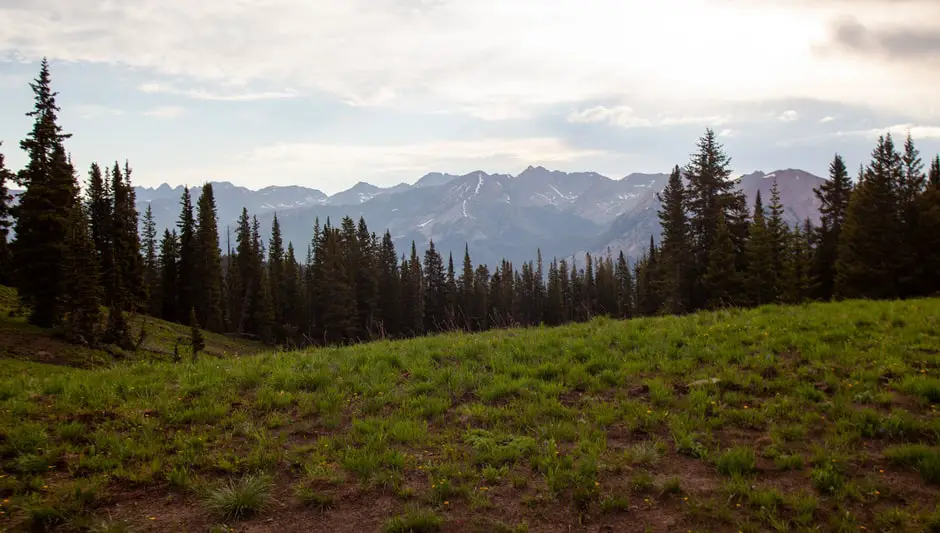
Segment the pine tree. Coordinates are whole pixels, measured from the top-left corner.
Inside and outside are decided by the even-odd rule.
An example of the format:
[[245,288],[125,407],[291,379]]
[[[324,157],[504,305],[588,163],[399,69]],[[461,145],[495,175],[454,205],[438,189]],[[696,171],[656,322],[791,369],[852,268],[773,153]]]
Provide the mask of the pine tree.
[[178,314],[179,258],[179,241],[175,231],[165,230],[160,246],[160,257],[159,261],[160,275],[160,293],[161,311],[159,316],[165,320],[174,322],[183,320]]
[[774,177],[771,189],[771,201],[766,222],[771,257],[770,266],[767,276],[770,281],[768,297],[768,302],[778,301],[780,295],[782,274],[790,242],[790,230],[784,218],[784,209],[781,200],[777,181]]
[[102,282],[109,293],[113,284],[113,260],[111,252],[111,243],[113,231],[112,222],[113,199],[111,189],[111,182],[110,169],[106,169],[104,177],[97,163],[92,163],[90,168],[86,185],[87,191],[86,210],[89,214],[91,234],[96,252],[97,263],[101,266]]
[[933,161],[932,161],[929,173],[928,184],[940,189],[940,155],[937,155]]
[[144,277],[148,298],[146,307],[150,315],[159,316],[161,304],[159,296],[160,295],[157,250],[157,232],[156,225],[151,206],[148,202],[147,208],[143,217],[142,240],[144,271]]
[[376,252],[373,240],[373,236],[369,231],[364,218],[360,217],[356,227],[355,244],[356,255],[353,259],[354,263],[354,280],[357,315],[357,321],[363,338],[370,339],[376,334],[375,327],[376,313],[378,305],[378,277],[376,261]]
[[[940,276],[936,275],[940,270],[940,183],[932,178],[927,188],[918,200],[918,223],[922,232],[920,241],[922,249],[926,251],[924,259],[924,272],[934,274],[927,276],[923,288],[923,293],[927,295],[936,295],[940,290]],[[940,162],[935,161],[935,166],[940,172]]]
[[406,319],[403,326],[406,332],[413,336],[423,335],[425,331],[424,327],[425,321],[425,286],[423,272],[414,241],[412,241],[410,258],[407,263],[407,274],[403,265],[402,270],[402,306]]
[[285,334],[284,327],[287,322],[287,317],[285,312],[283,288],[285,276],[283,240],[278,219],[275,212],[272,222],[271,237],[269,243],[267,264],[268,270],[268,276],[269,292],[271,296],[271,306],[272,310],[275,336],[279,341],[283,340]]
[[563,319],[563,305],[564,305],[559,273],[559,268],[557,259],[553,259],[549,265],[547,286],[544,307],[544,314],[543,318],[545,323],[550,326],[555,326],[561,324]]
[[23,304],[31,309],[28,322],[41,327],[50,327],[61,323],[65,310],[68,280],[72,273],[68,271],[71,251],[68,238],[74,218],[74,210],[78,189],[73,171],[62,142],[71,135],[64,134],[57,120],[56,93],[52,91],[48,62],[44,57],[39,75],[30,85],[34,93],[35,107],[27,116],[34,118],[33,128],[19,146],[27,152],[28,162],[15,178],[18,184],[26,188],[14,210],[16,239],[11,246],[15,284]]
[[818,282],[817,296],[827,301],[833,297],[835,282],[835,264],[837,259],[838,245],[852,190],[852,186],[845,163],[840,155],[836,154],[829,168],[830,178],[813,191],[820,203],[821,226],[815,231],[815,240],[817,244],[814,256],[814,274]]
[[469,245],[465,243],[465,251],[463,263],[462,273],[458,281],[458,285],[461,296],[459,307],[459,322],[466,331],[474,331],[479,328],[478,319],[474,312],[476,295],[474,274],[474,270],[469,251]]
[[445,285],[445,322],[448,330],[458,328],[457,315],[457,309],[459,296],[458,293],[456,277],[452,253],[449,253]]
[[191,308],[189,314],[188,323],[190,326],[190,341],[192,361],[195,363],[199,353],[205,349],[205,341],[203,333],[200,329],[196,313],[194,308]]
[[733,306],[740,304],[738,296],[740,283],[734,257],[734,248],[730,231],[723,214],[719,213],[718,225],[716,231],[714,246],[708,253],[708,268],[705,275],[704,282],[709,299],[708,303],[709,307],[714,308]]
[[402,296],[401,281],[398,259],[390,232],[386,230],[381,243],[378,260],[379,264],[379,280],[378,309],[377,313],[381,318],[381,330],[387,335],[393,337],[399,336],[401,332],[401,300]]
[[197,274],[198,257],[196,235],[196,226],[189,187],[185,187],[181,199],[181,212],[177,224],[179,241],[178,281],[177,285],[178,293],[176,297],[178,305],[177,315],[180,320],[187,320],[190,308],[195,308],[198,288],[197,284],[198,272]]
[[901,156],[896,152],[891,135],[879,137],[878,143],[872,154],[872,161],[865,171],[864,178],[856,188],[850,199],[840,238],[836,266],[836,296],[843,298],[861,298],[890,299],[899,295],[898,240],[900,226],[897,188],[902,172]]
[[903,168],[897,188],[898,194],[898,213],[900,228],[898,257],[899,295],[904,298],[923,294],[929,278],[938,274],[924,271],[926,259],[929,252],[923,245],[922,230],[919,222],[919,200],[924,191],[926,177],[923,171],[923,163],[909,131],[904,146],[904,152],[901,158]]
[[710,269],[715,276],[719,273],[712,268],[711,259],[716,249],[729,243],[719,242],[719,225],[724,224],[730,246],[730,253],[724,257],[733,262],[730,268],[734,271],[740,263],[747,232],[747,210],[745,197],[740,191],[736,191],[731,180],[730,158],[726,155],[713,130],[709,128],[697,144],[698,151],[693,155],[685,170],[688,179],[687,201],[692,240],[693,273],[692,308],[697,309],[729,296],[725,294],[712,294],[709,289],[724,290],[728,287],[725,282],[711,277],[711,283],[704,282]]
[[[8,284],[10,281],[12,268],[11,263],[12,259],[10,254],[8,240],[9,229],[11,225],[10,214],[10,205],[12,198],[8,189],[7,183],[13,179],[13,174],[5,167],[4,156],[0,151],[0,285]],[[2,141],[0,141],[0,147],[2,147]]]
[[623,251],[621,250],[618,257],[615,270],[615,275],[617,279],[617,289],[618,317],[623,318],[628,318],[633,317],[635,312],[634,305],[634,299],[635,289],[630,269]]
[[244,206],[236,227],[236,250],[229,276],[229,288],[231,301],[233,306],[229,312],[230,319],[235,327],[235,331],[242,334],[249,333],[248,312],[255,291],[252,285],[259,275],[254,272],[255,260],[252,247],[251,224],[247,210]]
[[780,298],[784,303],[793,304],[802,303],[810,297],[813,291],[813,277],[812,248],[810,243],[813,231],[808,219],[802,230],[798,225],[789,236],[780,281],[780,287],[781,291]]
[[222,264],[217,218],[217,210],[211,183],[205,183],[197,203],[196,224],[193,250],[195,257],[192,271],[196,282],[190,285],[191,294],[195,295],[195,309],[198,322],[205,330],[216,332],[223,332]]
[[260,224],[256,216],[253,216],[251,230],[251,273],[250,286],[252,294],[248,308],[248,321],[253,332],[265,343],[270,343],[274,342],[273,317],[273,311],[271,307],[271,301],[270,286],[267,280],[267,274],[264,264],[265,250],[260,231]]
[[750,226],[748,240],[745,252],[747,260],[747,269],[744,279],[746,286],[748,299],[751,304],[759,306],[771,303],[775,300],[777,283],[774,260],[773,238],[765,221],[764,211],[761,198],[760,191],[756,193],[753,218]]
[[424,256],[424,301],[425,329],[430,332],[439,332],[446,330],[446,310],[445,273],[442,259],[431,240]]
[[288,241],[288,247],[285,254],[284,269],[284,281],[280,288],[281,294],[281,303],[285,319],[284,328],[284,333],[288,342],[295,344],[300,333],[301,319],[303,315],[303,274],[300,266],[296,259],[292,243]]
[[66,308],[68,312],[66,322],[66,334],[72,342],[88,345],[95,345],[99,339],[100,305],[101,289],[95,247],[88,230],[88,220],[81,202],[76,202],[72,209],[72,215],[67,244],[72,252],[68,257],[68,269],[71,274],[67,280],[67,295]]
[[691,246],[689,222],[686,213],[686,193],[682,180],[680,168],[676,166],[662,192],[657,194],[661,207],[658,213],[660,224],[662,228],[661,241],[662,254],[661,258],[662,278],[660,293],[663,299],[664,310],[671,314],[681,314],[690,310],[691,300]]

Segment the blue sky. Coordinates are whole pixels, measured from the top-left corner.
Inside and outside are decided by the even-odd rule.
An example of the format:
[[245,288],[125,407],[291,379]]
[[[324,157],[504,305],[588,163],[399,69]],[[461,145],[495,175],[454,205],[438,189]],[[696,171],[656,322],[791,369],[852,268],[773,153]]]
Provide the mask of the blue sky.
[[361,180],[381,185],[412,182],[429,171],[517,173],[530,164],[563,170],[592,170],[617,178],[631,172],[659,172],[684,163],[706,126],[718,131],[738,173],[796,167],[823,175],[834,152],[843,153],[852,169],[866,159],[879,133],[911,131],[925,156],[940,151],[940,6],[935,0],[631,0],[249,0],[82,0],[3,0],[0,7],[0,147],[13,169],[24,163],[17,143],[29,129],[30,79],[36,75],[39,58],[48,55],[74,162],[84,170],[91,161],[130,160],[136,184],[149,186],[225,180],[253,188],[274,184],[300,184],[335,193]]

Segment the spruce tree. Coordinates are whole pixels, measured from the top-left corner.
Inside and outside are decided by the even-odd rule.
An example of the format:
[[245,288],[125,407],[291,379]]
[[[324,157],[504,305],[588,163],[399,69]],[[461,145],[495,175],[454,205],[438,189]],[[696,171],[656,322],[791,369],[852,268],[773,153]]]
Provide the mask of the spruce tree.
[[271,303],[270,285],[267,280],[267,273],[264,267],[265,248],[261,237],[260,224],[256,216],[253,215],[251,229],[251,246],[250,255],[252,276],[249,281],[251,296],[248,308],[248,323],[252,332],[256,334],[263,343],[274,343],[273,314]]
[[178,282],[177,287],[178,293],[176,297],[178,308],[177,315],[180,320],[187,320],[191,308],[195,309],[197,294],[197,267],[198,263],[196,233],[196,224],[194,216],[191,195],[188,186],[184,186],[184,190],[180,201],[181,207],[180,217],[177,223],[179,242]]
[[623,251],[621,250],[618,257],[615,269],[615,275],[617,279],[617,291],[618,313],[618,318],[631,318],[634,314],[634,299],[635,289],[630,269]]
[[[9,250],[8,235],[11,224],[10,215],[10,204],[12,201],[12,197],[9,192],[7,184],[13,179],[13,174],[5,167],[4,156],[0,151],[0,285],[9,284],[11,276],[11,256]],[[2,141],[0,141],[0,147],[2,147]]]
[[183,320],[178,314],[179,259],[180,247],[178,238],[175,231],[167,228],[164,232],[160,247],[159,267],[160,271],[160,298],[161,306],[160,317],[167,321],[178,322]]
[[716,308],[739,305],[739,292],[740,280],[736,267],[734,249],[730,230],[727,225],[723,214],[719,213],[718,223],[715,236],[714,246],[708,253],[708,267],[703,280],[709,297],[708,306],[712,308]]
[[283,291],[285,276],[283,239],[281,233],[279,221],[275,212],[272,222],[271,237],[269,243],[267,263],[269,291],[271,298],[271,306],[273,318],[275,336],[280,342],[284,337],[284,327],[287,321],[284,305],[285,301]]
[[476,317],[474,313],[474,304],[476,295],[475,288],[474,270],[469,251],[469,245],[465,243],[465,251],[462,272],[459,278],[458,283],[459,290],[461,295],[459,307],[459,320],[462,327],[467,331],[473,331],[478,327]]
[[195,364],[199,353],[205,349],[205,339],[203,334],[199,327],[197,316],[194,308],[190,308],[190,310],[187,321],[190,327],[190,343],[192,360]]
[[898,239],[900,226],[897,185],[902,174],[901,156],[896,152],[891,135],[880,136],[872,155],[872,161],[865,170],[864,177],[851,196],[840,236],[836,266],[835,294],[842,298],[862,298],[889,299],[899,296],[899,282]]
[[401,331],[402,295],[401,276],[398,259],[390,232],[386,230],[381,243],[379,254],[379,283],[378,314],[381,318],[381,330],[386,335],[393,337],[398,337]]
[[775,300],[777,283],[774,260],[773,238],[765,221],[764,211],[759,190],[755,198],[754,211],[745,252],[747,261],[747,268],[744,278],[746,286],[748,300],[752,305],[759,306],[771,303]]
[[157,232],[156,225],[152,210],[152,206],[148,203],[142,222],[142,246],[144,269],[144,280],[148,297],[146,306],[148,313],[154,316],[159,316],[160,311],[158,259],[157,254]]
[[211,183],[205,183],[197,202],[196,223],[193,251],[195,256],[192,272],[196,281],[189,286],[195,299],[194,305],[198,322],[202,328],[215,332],[223,332],[222,264],[217,219],[217,210]]
[[[727,297],[726,294],[711,294],[710,288],[724,291],[728,286],[727,282],[713,278],[720,272],[714,270],[711,265],[715,250],[729,243],[719,242],[719,220],[723,220],[724,230],[730,243],[730,254],[725,257],[733,262],[732,271],[742,262],[739,256],[743,249],[748,227],[746,200],[742,192],[736,190],[731,179],[730,158],[726,155],[713,130],[709,128],[697,144],[698,151],[693,154],[685,170],[688,179],[687,201],[692,240],[693,273],[692,308],[696,309]],[[711,269],[712,276],[705,275]],[[711,281],[705,282],[707,276]]]
[[550,326],[555,326],[562,323],[563,297],[559,276],[559,268],[557,259],[553,259],[549,265],[548,278],[544,308],[544,314],[543,318],[545,323]]
[[19,172],[16,179],[18,184],[26,189],[14,210],[16,239],[11,245],[15,285],[22,303],[30,309],[29,322],[40,327],[51,327],[61,323],[64,314],[68,280],[72,273],[67,270],[70,260],[69,235],[74,219],[74,208],[77,201],[77,184],[62,142],[71,135],[64,134],[57,120],[56,93],[52,91],[48,60],[43,58],[39,75],[30,85],[34,94],[35,108],[26,115],[34,119],[32,129],[20,143],[28,158],[26,167]]
[[71,274],[68,278],[66,291],[67,297],[66,303],[67,315],[65,327],[66,334],[72,342],[88,345],[95,345],[99,338],[101,289],[95,247],[88,230],[88,219],[81,203],[77,202],[73,205],[67,243],[72,252],[68,257],[68,269]]
[[373,236],[369,231],[364,218],[360,217],[356,227],[355,244],[356,255],[354,259],[354,281],[358,324],[363,338],[370,339],[376,334],[375,327],[376,313],[378,305],[378,278],[376,253]]
[[424,256],[424,283],[423,287],[424,303],[425,329],[430,332],[437,332],[446,330],[446,310],[445,273],[442,259],[431,240]]
[[449,253],[445,285],[445,309],[446,325],[448,330],[457,328],[457,309],[459,297],[457,287],[457,282],[452,253]]
[[781,200],[777,181],[774,177],[771,189],[771,202],[768,209],[769,213],[766,222],[769,245],[771,256],[770,269],[767,273],[767,277],[770,281],[768,297],[768,302],[778,301],[781,290],[781,279],[790,241],[790,230],[784,218],[784,209]]
[[[922,249],[926,251],[924,259],[924,271],[930,275],[926,276],[922,292],[927,295],[936,295],[940,290],[940,265],[940,182],[935,181],[932,177],[925,191],[918,199],[918,223],[922,232],[920,241]],[[935,161],[935,165],[940,171],[940,162]]]
[[937,155],[932,162],[930,168],[928,180],[928,184],[938,188],[940,188],[940,155]]
[[813,254],[811,244],[813,230],[807,219],[802,230],[798,225],[789,236],[780,281],[780,298],[784,303],[793,304],[799,304],[810,298],[814,288],[813,271]]
[[671,314],[681,314],[690,310],[691,300],[691,275],[692,267],[690,229],[686,211],[686,191],[682,182],[681,169],[676,165],[662,193],[656,194],[661,206],[658,215],[662,229],[661,238],[661,258],[662,280],[660,290],[663,300],[664,310]]
[[839,241],[848,206],[850,196],[852,192],[852,184],[842,157],[836,154],[829,168],[829,179],[813,190],[820,204],[820,227],[815,230],[815,240],[817,244],[813,260],[814,274],[818,282],[816,296],[826,301],[832,298],[835,284],[835,266]]
[[113,201],[111,189],[111,182],[110,169],[106,169],[105,175],[102,175],[101,169],[97,163],[92,163],[88,175],[88,179],[86,183],[86,210],[89,215],[89,222],[91,233],[96,252],[97,261],[102,270],[102,281],[105,286],[106,290],[110,291],[113,284],[113,260],[111,252],[111,242],[113,235],[112,221]]
[[919,199],[923,193],[926,181],[922,159],[908,131],[901,160],[903,167],[897,189],[898,193],[898,213],[900,228],[898,257],[899,295],[903,298],[923,294],[928,278],[939,274],[925,271],[925,260],[930,251],[923,247],[922,231],[919,221]]
[[292,344],[296,342],[300,330],[304,304],[303,296],[302,269],[297,261],[292,243],[288,241],[288,245],[284,260],[284,280],[279,289],[281,294],[280,298],[284,320],[283,324],[285,340]]

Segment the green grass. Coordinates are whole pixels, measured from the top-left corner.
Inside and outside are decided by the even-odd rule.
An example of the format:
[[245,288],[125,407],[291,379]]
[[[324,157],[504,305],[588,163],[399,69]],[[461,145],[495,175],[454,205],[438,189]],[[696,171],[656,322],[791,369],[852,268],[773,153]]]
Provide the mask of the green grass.
[[[689,316],[616,321],[605,319],[563,327],[444,335],[411,340],[239,357],[207,357],[175,364],[155,356],[83,368],[45,364],[12,354],[0,363],[0,530],[124,528],[129,531],[219,530],[237,519],[251,528],[276,528],[282,515],[312,528],[384,531],[594,529],[654,526],[668,520],[673,530],[791,531],[902,527],[915,531],[937,527],[939,417],[934,398],[940,370],[940,299],[900,302],[848,302],[701,313]],[[187,512],[185,527],[147,518],[168,505]],[[18,317],[0,321],[28,331]]]
[[[107,365],[116,362],[126,362],[144,360],[156,360],[171,361],[175,356],[174,351],[177,347],[181,357],[190,358],[189,338],[190,327],[140,315],[128,315],[129,328],[134,339],[138,340],[142,328],[145,334],[139,349],[135,351],[127,351],[115,346],[99,346],[94,349],[65,342],[56,336],[55,332],[36,327],[27,323],[25,313],[20,310],[16,290],[0,285],[0,360],[28,361],[88,368]],[[269,348],[257,342],[203,331],[206,342],[205,350],[201,353],[213,358],[228,358],[256,354]],[[106,318],[106,308],[102,315],[102,326]]]

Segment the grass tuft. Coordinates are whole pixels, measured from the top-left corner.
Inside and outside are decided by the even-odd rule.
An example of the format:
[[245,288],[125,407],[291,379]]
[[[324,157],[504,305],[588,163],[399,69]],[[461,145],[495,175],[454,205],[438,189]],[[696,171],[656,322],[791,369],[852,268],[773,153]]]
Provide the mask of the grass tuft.
[[271,482],[267,477],[258,475],[248,475],[238,481],[230,480],[221,485],[209,490],[204,499],[205,505],[221,519],[235,521],[260,513],[268,506],[270,496]]

